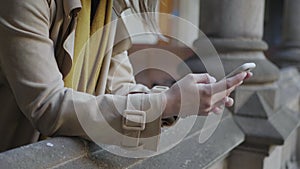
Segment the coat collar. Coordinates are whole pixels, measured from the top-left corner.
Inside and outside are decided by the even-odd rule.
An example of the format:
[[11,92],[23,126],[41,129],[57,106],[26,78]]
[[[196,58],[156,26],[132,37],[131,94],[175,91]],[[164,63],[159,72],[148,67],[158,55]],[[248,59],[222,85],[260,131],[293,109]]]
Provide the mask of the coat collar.
[[[61,0],[63,1],[63,5],[64,11],[66,15],[71,16],[78,13],[82,7],[81,1],[79,0]],[[114,10],[118,10],[114,12],[121,14],[123,11],[129,8],[129,5],[128,0],[113,0],[113,2]]]
[[81,1],[79,0],[63,0],[63,5],[64,11],[66,15],[71,16],[74,14],[78,14],[77,13],[82,7]]
[[113,0],[113,8],[115,12],[118,16],[121,16],[121,13],[130,7],[130,4],[128,0]]

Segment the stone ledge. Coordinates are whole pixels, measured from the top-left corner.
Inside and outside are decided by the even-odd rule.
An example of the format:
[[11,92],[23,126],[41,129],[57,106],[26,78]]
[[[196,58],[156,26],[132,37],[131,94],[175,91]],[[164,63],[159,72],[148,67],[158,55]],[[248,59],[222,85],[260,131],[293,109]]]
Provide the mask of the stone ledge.
[[216,130],[210,138],[203,144],[199,144],[199,134],[196,132],[189,137],[183,141],[177,146],[168,152],[164,154],[146,159],[142,161],[136,165],[131,167],[131,169],[140,169],[146,167],[152,169],[160,168],[164,169],[175,168],[201,168],[205,169],[210,167],[214,164],[221,160],[225,159],[234,148],[244,141],[244,135],[234,121],[229,113],[225,113],[224,117]]
[[[8,151],[0,154],[0,164],[1,168],[8,168],[25,169],[29,168],[33,169],[42,168],[57,168],[61,169],[74,168],[83,168],[87,169],[100,168],[114,168],[112,169],[129,168],[135,169],[142,168],[168,168],[207,168],[217,162],[227,157],[230,151],[244,141],[244,135],[234,122],[231,115],[229,113],[225,113],[223,118],[217,129],[210,139],[203,144],[198,143],[200,131],[199,130],[203,124],[202,125],[203,119],[198,121],[192,131],[187,138],[173,149],[161,155],[146,159],[131,159],[117,156],[103,150],[94,144],[77,138],[54,138]],[[202,132],[207,132],[204,128]]]
[[78,168],[92,169],[97,168],[115,168],[113,169],[121,168],[132,165],[139,159],[130,159],[117,156],[111,154],[101,149],[94,144],[78,138],[57,137],[32,144],[11,150],[0,154],[0,163],[1,169],[8,169],[12,168],[17,169],[38,169],[43,168],[50,169],[54,168],[58,169],[73,168],[71,169]]
[[77,139],[67,138],[55,138],[46,140],[33,144],[25,146],[5,152],[0,154],[0,166],[4,168],[29,168],[33,169],[44,168],[54,168],[62,164],[82,158],[87,155],[87,146],[85,142],[81,140]]

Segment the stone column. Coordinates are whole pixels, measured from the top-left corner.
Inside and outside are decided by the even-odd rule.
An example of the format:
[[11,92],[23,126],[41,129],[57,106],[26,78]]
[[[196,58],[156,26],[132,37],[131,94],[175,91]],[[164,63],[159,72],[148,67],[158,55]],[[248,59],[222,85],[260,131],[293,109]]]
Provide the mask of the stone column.
[[[285,0],[284,2],[283,21],[282,28],[283,26],[282,37],[282,41],[280,46],[279,51],[274,54],[274,57],[271,57],[272,61],[281,68],[294,66],[295,67],[299,70],[300,70],[300,24],[299,20],[300,16],[300,0]],[[298,162],[300,162],[300,130],[298,127],[297,151],[296,149],[297,154],[296,154]],[[299,89],[300,87],[299,81],[295,82]],[[299,78],[294,76],[294,79]]]
[[300,24],[299,20],[300,14],[300,0],[285,0],[284,3],[284,9],[283,24],[282,41],[279,52],[275,53],[273,58],[272,59],[278,66],[283,67],[292,66],[296,66],[300,71]]
[[[230,109],[234,116],[235,121],[245,134],[245,141],[237,148],[233,151],[229,161],[229,168],[233,169],[238,168],[250,169],[271,168],[276,169],[285,164],[281,157],[282,149],[281,147],[296,127],[298,123],[295,116],[289,113],[290,110],[285,108],[281,101],[280,95],[282,92],[280,86],[285,86],[279,83],[279,69],[266,58],[263,52],[268,49],[268,45],[262,40],[263,34],[264,13],[265,7],[265,0],[201,0],[200,19],[200,29],[207,35],[218,52],[226,73],[228,73],[238,66],[246,62],[256,62],[257,68],[253,71],[254,75],[251,79],[246,81],[244,85],[238,88],[232,96],[235,98],[235,105]],[[195,43],[196,48],[201,46],[201,37]],[[293,94],[290,98],[297,97]],[[197,70],[192,68],[196,72],[200,72]]]
[[248,83],[267,83],[276,81],[278,78],[279,71],[272,63],[265,58],[263,51],[268,49],[268,45],[262,40],[263,32],[263,24],[265,3],[264,0],[224,0],[220,1],[216,0],[201,0],[200,21],[200,29],[208,36],[218,52],[224,64],[225,72],[229,72],[239,65],[246,62],[254,62],[258,65],[254,72],[254,77],[249,80]]

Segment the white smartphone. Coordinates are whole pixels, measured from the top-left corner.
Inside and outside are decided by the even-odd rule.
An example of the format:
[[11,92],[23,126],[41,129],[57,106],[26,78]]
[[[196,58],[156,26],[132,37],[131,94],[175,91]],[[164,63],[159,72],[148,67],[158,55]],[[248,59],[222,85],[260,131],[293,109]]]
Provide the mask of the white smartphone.
[[256,66],[256,64],[254,63],[244,63],[244,64],[240,66],[235,69],[230,73],[225,76],[225,78],[229,78],[236,75],[237,74],[243,72],[249,72],[255,68]]

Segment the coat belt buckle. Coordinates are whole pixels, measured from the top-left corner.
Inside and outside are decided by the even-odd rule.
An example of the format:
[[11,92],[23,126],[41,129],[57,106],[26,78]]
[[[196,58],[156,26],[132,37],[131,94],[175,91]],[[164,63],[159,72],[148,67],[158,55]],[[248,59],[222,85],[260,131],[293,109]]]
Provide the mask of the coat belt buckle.
[[146,117],[146,112],[137,110],[126,110],[124,111],[123,120],[123,126],[122,124],[123,129],[137,131],[143,131],[145,129]]

